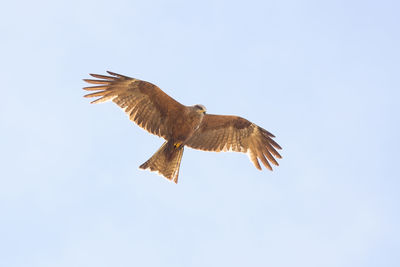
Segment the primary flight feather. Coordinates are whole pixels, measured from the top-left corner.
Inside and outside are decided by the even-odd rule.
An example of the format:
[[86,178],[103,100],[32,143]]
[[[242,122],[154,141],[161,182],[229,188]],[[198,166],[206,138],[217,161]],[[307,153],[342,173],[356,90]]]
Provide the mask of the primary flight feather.
[[98,97],[93,103],[100,103],[112,100],[126,112],[131,120],[149,132],[161,137],[166,140],[160,148],[150,159],[139,167],[157,172],[177,184],[180,164],[185,146],[206,151],[232,151],[248,153],[250,159],[258,170],[262,170],[258,160],[260,160],[266,168],[272,170],[271,163],[277,166],[279,165],[275,158],[282,158],[278,151],[282,148],[273,140],[275,136],[266,130],[243,118],[236,116],[231,116],[207,114],[204,105],[184,106],[169,96],[154,84],[115,73],[107,71],[110,76],[94,74],[90,74],[94,79],[84,79],[84,81],[96,85],[82,88],[86,91],[96,91],[84,97]]

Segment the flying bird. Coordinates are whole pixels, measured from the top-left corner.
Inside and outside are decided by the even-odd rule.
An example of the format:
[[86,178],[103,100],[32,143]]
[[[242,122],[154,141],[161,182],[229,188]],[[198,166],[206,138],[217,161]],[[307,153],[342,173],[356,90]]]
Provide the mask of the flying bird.
[[82,88],[88,91],[97,91],[86,95],[83,97],[98,97],[93,103],[101,103],[111,100],[124,110],[132,121],[149,132],[166,140],[154,155],[139,167],[157,172],[169,180],[177,183],[182,156],[185,146],[205,151],[231,151],[247,153],[250,159],[257,169],[262,170],[258,160],[259,158],[265,167],[272,171],[271,163],[277,166],[279,165],[275,158],[282,158],[278,151],[282,148],[273,140],[275,136],[266,130],[247,120],[238,116],[216,115],[206,113],[206,108],[202,105],[185,106],[172,98],[152,83],[107,71],[110,76],[95,74],[90,74],[94,79],[84,79],[85,82],[96,85]]

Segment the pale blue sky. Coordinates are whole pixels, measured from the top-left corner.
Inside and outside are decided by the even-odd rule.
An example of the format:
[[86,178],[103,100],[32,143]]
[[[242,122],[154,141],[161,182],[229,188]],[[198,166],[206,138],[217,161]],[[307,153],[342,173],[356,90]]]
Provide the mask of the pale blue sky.
[[[9,1],[0,8],[2,100],[0,107],[0,266],[69,266],[270,266],[279,267],[400,266],[399,160],[400,112],[400,5],[397,1],[57,1]],[[147,133],[129,121],[126,115],[113,104],[89,105],[82,89],[87,73],[104,73],[106,69],[153,82],[183,104],[204,104],[210,113],[241,115],[275,134],[284,158],[273,172],[256,170],[244,153],[209,153],[186,149],[183,158],[178,186],[152,173],[137,168],[162,145],[162,140]]]

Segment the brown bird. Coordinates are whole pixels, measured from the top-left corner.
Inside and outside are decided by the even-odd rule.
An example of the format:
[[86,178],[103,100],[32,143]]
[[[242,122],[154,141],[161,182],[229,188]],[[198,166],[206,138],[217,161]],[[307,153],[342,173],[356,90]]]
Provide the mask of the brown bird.
[[85,82],[99,85],[82,88],[88,91],[98,91],[87,95],[83,97],[100,97],[90,103],[100,103],[111,100],[124,110],[128,115],[130,119],[149,132],[165,139],[164,143],[152,157],[139,167],[157,172],[177,184],[181,160],[185,146],[206,151],[231,151],[247,153],[250,159],[258,170],[262,170],[258,160],[259,158],[265,167],[272,171],[270,162],[275,165],[279,165],[275,158],[282,158],[276,150],[282,148],[271,138],[276,137],[266,130],[243,118],[236,116],[206,114],[206,108],[202,105],[186,106],[181,104],[169,96],[154,84],[108,71],[111,76],[89,74],[93,77],[99,79],[84,79]]

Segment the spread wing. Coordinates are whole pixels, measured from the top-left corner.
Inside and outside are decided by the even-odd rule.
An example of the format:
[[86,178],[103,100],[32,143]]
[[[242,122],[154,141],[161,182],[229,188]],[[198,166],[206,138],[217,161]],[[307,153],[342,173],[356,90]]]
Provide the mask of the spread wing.
[[149,132],[167,139],[171,130],[171,122],[176,114],[181,114],[186,107],[169,96],[154,84],[107,71],[111,76],[100,75],[96,74],[89,74],[97,79],[84,79],[84,81],[93,84],[97,84],[97,86],[85,87],[83,89],[89,91],[98,91],[93,93],[85,95],[84,97],[100,97],[90,103],[100,103],[111,100],[124,110],[128,115],[130,119]]
[[258,161],[259,158],[266,168],[273,170],[269,162],[270,162],[277,166],[279,165],[274,157],[281,158],[281,155],[276,150],[282,148],[271,138],[276,137],[264,129],[243,118],[235,116],[226,116],[206,114],[199,128],[185,144],[186,145],[193,148],[208,151],[232,151],[248,153],[250,159],[257,169],[261,170],[261,167]]

